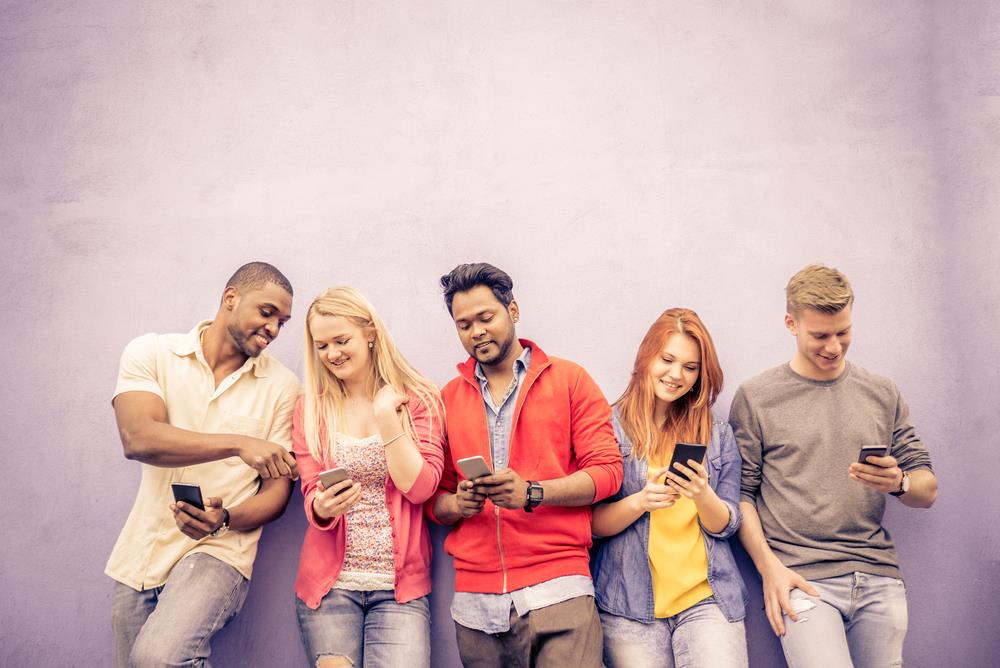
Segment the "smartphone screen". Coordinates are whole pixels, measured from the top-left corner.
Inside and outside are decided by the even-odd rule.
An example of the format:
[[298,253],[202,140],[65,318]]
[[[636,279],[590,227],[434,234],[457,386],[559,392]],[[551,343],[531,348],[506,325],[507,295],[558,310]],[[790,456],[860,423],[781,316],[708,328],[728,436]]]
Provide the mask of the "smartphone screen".
[[204,511],[204,505],[200,486],[196,484],[180,483],[172,483],[171,485],[175,502],[184,502],[200,510]]
[[687,475],[675,467],[676,462],[688,467],[688,460],[693,460],[699,463],[703,462],[707,449],[707,445],[679,442],[676,443],[669,467],[670,471],[681,478],[689,479]]

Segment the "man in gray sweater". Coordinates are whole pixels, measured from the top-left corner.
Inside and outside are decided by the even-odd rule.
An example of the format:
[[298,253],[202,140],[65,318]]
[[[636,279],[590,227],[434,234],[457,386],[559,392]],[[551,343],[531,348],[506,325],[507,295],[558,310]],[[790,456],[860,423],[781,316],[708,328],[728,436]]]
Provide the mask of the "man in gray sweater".
[[[910,422],[909,411],[894,383],[845,360],[852,336],[851,307],[855,296],[846,277],[834,268],[811,264],[792,277],[786,288],[786,326],[796,339],[796,351],[790,363],[768,370],[744,383],[734,397],[730,418],[743,458],[740,538],[762,578],[766,614],[791,666],[902,666],[902,647],[907,625],[906,597],[892,540],[882,525],[887,493],[910,507],[927,508],[935,501],[937,485],[928,453]],[[866,450],[863,464],[860,460],[862,447],[881,450]]]

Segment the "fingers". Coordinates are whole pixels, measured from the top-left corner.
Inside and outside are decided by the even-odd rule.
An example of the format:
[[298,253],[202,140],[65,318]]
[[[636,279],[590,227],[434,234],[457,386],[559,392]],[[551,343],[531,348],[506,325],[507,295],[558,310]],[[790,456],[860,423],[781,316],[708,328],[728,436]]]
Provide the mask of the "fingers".
[[658,482],[669,470],[669,466],[670,465],[658,468],[649,472],[647,477],[648,481],[654,482]]
[[765,610],[768,621],[775,635],[781,637],[785,632],[780,604],[777,595],[773,590],[765,593]]
[[821,593],[807,580],[800,576],[796,575],[796,577],[792,579],[792,584],[797,588],[802,590],[808,595],[819,598]]
[[187,504],[181,502],[175,505],[175,521],[181,532],[194,540],[200,540],[209,534],[214,530],[213,526],[189,514],[189,512],[201,512]]

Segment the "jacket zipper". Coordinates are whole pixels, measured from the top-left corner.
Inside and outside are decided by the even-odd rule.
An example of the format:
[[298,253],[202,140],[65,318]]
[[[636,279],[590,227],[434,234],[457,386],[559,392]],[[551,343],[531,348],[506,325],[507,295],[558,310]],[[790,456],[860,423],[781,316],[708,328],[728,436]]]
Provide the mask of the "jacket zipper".
[[[508,575],[506,570],[501,537],[500,507],[494,505],[495,513],[497,544],[502,575],[502,594],[508,593]],[[526,373],[526,379],[527,383],[518,389],[518,400],[523,392],[527,393],[531,386],[544,369],[548,367],[552,362],[548,362],[539,368],[538,373],[529,378]],[[516,426],[520,412],[520,406],[516,406],[511,425],[511,438]],[[463,374],[463,378],[481,394],[481,389],[478,383],[473,381]],[[511,453],[512,437],[508,444],[508,456],[507,461],[509,466],[511,458]]]

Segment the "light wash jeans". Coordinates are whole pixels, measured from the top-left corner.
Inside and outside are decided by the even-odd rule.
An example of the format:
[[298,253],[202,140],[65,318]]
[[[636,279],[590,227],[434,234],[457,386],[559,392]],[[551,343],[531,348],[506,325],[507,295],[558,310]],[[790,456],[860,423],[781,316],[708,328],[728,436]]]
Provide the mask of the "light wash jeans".
[[397,603],[392,590],[372,591],[355,591],[335,588],[330,590],[322,600],[317,610],[312,610],[296,597],[296,608],[301,633],[310,667],[323,657],[345,656],[356,666],[379,668],[383,667],[430,668],[430,615],[429,602],[426,596],[401,604]]
[[609,668],[745,668],[748,664],[746,636],[743,621],[728,622],[712,597],[711,597],[671,617],[659,619],[647,624],[604,612],[600,613],[604,634],[604,663]]
[[116,643],[116,659],[118,668],[144,668],[156,666],[186,666],[209,667],[210,641],[213,635],[227,624],[241,609],[249,590],[249,581],[234,568],[207,554],[197,553],[184,558],[174,566],[163,586],[143,591],[137,591],[116,581],[112,606],[112,622]]
[[792,605],[797,609],[798,622],[793,622],[785,615],[786,633],[781,642],[789,668],[886,668],[902,666],[902,648],[908,623],[905,587],[901,579],[856,572],[838,577],[809,581],[822,594],[818,600],[797,589],[791,592]]

